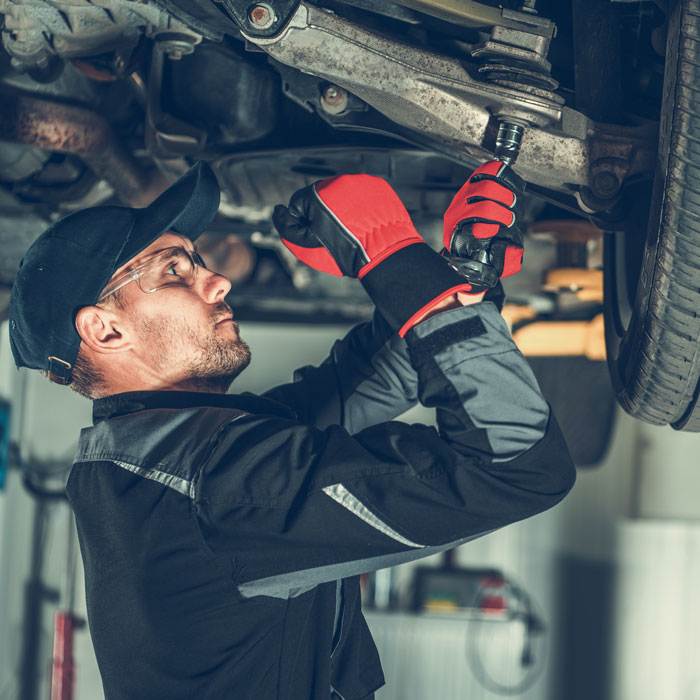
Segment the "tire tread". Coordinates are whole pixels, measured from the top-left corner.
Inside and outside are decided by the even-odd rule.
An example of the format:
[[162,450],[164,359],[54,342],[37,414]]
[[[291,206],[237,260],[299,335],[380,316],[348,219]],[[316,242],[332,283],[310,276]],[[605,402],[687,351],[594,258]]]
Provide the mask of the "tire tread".
[[674,130],[671,136],[666,179],[666,195],[661,214],[658,251],[637,368],[620,398],[622,404],[632,415],[655,424],[682,423],[683,430],[700,431],[700,407],[695,408],[700,374],[700,226],[700,0],[682,0],[675,102],[671,123]]

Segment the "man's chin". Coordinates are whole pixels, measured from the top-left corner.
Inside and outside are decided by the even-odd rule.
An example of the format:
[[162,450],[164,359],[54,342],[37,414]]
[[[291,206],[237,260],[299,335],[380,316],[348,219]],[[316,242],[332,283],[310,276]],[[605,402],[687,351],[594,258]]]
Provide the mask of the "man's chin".
[[191,367],[187,384],[195,390],[216,393],[226,393],[233,382],[250,363],[251,355],[248,345],[240,339],[232,343],[218,345],[209,352],[203,361]]

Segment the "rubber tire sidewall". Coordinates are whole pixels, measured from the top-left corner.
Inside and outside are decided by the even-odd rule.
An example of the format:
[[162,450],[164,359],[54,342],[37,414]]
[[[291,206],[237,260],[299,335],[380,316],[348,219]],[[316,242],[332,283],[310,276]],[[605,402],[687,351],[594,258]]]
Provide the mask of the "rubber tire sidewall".
[[[649,356],[663,363],[664,348],[655,345],[650,332],[651,326],[657,322],[651,311],[653,301],[662,302],[663,297],[658,297],[659,257],[666,239],[674,233],[665,229],[663,222],[669,187],[668,178],[672,140],[678,136],[674,128],[678,77],[681,62],[679,47],[680,39],[681,17],[691,3],[687,0],[680,0],[669,15],[667,50],[657,160],[643,257],[630,321],[626,329],[620,327],[619,288],[625,281],[616,276],[616,259],[612,249],[615,243],[609,239],[606,244],[605,277],[605,303],[607,360],[614,389],[619,402],[628,413],[647,422],[659,425],[680,421],[692,407],[698,377],[679,377],[676,395],[670,398],[668,389],[659,385],[649,371]],[[610,233],[610,236],[621,235],[629,239],[635,239],[634,231]],[[624,245],[634,245],[634,241],[625,240]]]

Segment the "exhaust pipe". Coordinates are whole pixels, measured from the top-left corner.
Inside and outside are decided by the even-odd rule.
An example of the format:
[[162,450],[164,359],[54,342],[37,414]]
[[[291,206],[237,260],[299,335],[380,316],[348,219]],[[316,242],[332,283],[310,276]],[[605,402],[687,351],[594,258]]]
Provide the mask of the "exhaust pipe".
[[141,207],[146,206],[168,186],[159,172],[147,173],[119,143],[109,123],[100,115],[88,109],[30,96],[4,93],[0,97],[2,104],[0,111],[0,140],[34,146],[51,151],[79,156],[98,177],[107,181],[124,204]]

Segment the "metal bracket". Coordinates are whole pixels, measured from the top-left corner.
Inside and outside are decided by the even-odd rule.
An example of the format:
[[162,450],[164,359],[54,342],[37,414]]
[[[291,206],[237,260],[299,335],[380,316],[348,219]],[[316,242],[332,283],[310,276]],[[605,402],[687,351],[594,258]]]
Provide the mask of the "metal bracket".
[[298,71],[270,58],[270,62],[280,74],[282,78],[282,90],[283,94],[309,112],[315,112],[331,124],[336,124],[336,117],[353,112],[366,112],[369,108],[367,104],[355,96],[336,85],[325,80]]
[[502,27],[494,27],[488,40],[474,48],[471,53],[473,57],[497,59],[516,60],[529,66],[543,73],[549,74],[552,65],[546,58],[550,42],[548,38],[538,35]]
[[146,110],[146,142],[149,149],[156,157],[171,158],[175,155],[188,155],[200,153],[206,144],[207,132],[184,122],[169,114],[163,112],[160,104],[164,62],[164,52],[156,41],[152,54]]

